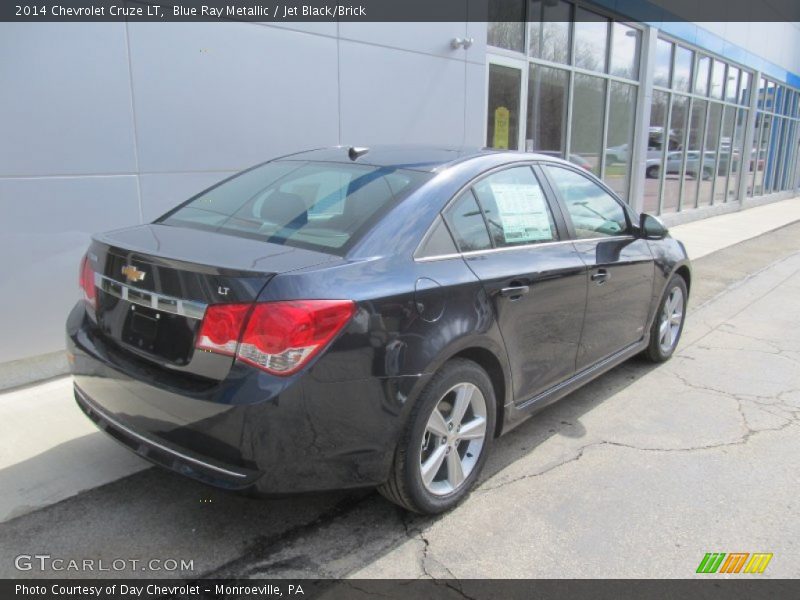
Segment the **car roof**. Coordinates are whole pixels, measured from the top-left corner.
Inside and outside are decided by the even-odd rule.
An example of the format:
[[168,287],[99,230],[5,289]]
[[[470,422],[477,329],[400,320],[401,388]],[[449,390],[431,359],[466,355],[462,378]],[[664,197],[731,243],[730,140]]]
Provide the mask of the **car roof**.
[[[528,159],[540,159],[553,160],[553,156],[495,149],[463,146],[457,147],[410,145],[376,145],[371,147],[361,146],[338,146],[304,151],[281,157],[276,160],[303,160],[327,162],[353,163],[380,167],[415,170],[429,172],[439,172],[457,163],[484,156],[507,154],[510,162]],[[350,159],[351,147],[358,155],[354,161]]]

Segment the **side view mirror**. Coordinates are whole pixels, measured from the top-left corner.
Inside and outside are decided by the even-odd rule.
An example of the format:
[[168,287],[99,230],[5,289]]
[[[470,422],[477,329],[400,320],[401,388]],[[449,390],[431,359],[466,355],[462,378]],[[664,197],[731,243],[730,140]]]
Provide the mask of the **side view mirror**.
[[664,239],[668,233],[668,229],[658,217],[643,212],[640,217],[639,230],[642,238],[652,240],[657,240]]

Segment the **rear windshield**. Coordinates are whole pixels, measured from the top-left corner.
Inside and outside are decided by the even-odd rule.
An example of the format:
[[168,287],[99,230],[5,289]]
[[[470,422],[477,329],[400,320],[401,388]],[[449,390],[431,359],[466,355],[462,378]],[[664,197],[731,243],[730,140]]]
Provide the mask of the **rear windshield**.
[[386,167],[329,163],[278,161],[264,164],[244,172],[196,196],[156,221],[161,224],[212,231],[338,254],[342,254],[395,202],[421,186],[431,175],[427,173]]

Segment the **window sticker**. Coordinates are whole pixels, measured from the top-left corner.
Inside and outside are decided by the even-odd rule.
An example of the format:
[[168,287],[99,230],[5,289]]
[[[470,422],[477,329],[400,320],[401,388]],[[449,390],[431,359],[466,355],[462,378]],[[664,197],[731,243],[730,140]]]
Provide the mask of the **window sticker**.
[[491,190],[497,205],[504,233],[505,241],[509,243],[521,243],[553,240],[553,233],[546,203],[540,186],[531,184],[524,184],[490,183]]

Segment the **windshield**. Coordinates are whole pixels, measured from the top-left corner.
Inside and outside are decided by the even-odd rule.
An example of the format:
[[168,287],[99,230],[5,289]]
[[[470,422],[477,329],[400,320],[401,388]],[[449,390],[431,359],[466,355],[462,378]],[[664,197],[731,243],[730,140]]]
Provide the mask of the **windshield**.
[[408,195],[430,178],[431,174],[389,167],[292,161],[279,161],[264,164],[239,174],[196,196],[155,221],[166,225],[201,229],[338,254],[343,254],[373,222],[400,198]]

